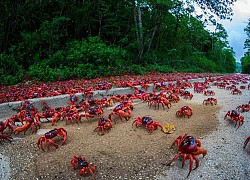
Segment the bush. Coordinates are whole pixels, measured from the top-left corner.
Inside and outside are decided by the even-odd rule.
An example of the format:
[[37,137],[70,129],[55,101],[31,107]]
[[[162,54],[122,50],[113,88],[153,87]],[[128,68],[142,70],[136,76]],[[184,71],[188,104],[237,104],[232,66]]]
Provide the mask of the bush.
[[170,66],[166,65],[161,65],[163,66],[157,65],[149,65],[146,67],[148,70],[149,71],[154,71],[166,73],[170,73],[174,71],[173,70]]

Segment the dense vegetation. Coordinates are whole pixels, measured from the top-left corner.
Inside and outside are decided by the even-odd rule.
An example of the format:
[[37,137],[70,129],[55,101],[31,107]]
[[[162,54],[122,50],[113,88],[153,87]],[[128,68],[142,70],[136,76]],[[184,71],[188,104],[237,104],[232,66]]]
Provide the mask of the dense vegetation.
[[248,20],[248,23],[245,29],[244,30],[246,33],[247,37],[244,44],[244,49],[245,47],[246,51],[243,57],[241,58],[242,70],[243,73],[247,73],[250,74],[250,17]]
[[[117,75],[127,73],[142,73],[151,71],[172,72],[213,72],[230,73],[235,71],[236,64],[233,50],[229,46],[227,40],[227,33],[222,25],[215,22],[212,13],[223,19],[229,19],[232,14],[230,6],[235,0],[221,0],[217,1],[199,0],[190,0],[186,1],[176,0],[125,0],[121,1],[105,0],[93,0],[89,1],[71,0],[19,0],[15,1],[4,0],[0,2],[1,9],[0,14],[1,18],[0,25],[0,82],[6,85],[18,83],[27,78],[39,81],[46,81],[63,80],[71,78],[90,78],[101,76]],[[193,2],[197,2],[204,11],[204,15],[195,16]],[[216,28],[213,33],[205,29],[206,22],[213,22]]]

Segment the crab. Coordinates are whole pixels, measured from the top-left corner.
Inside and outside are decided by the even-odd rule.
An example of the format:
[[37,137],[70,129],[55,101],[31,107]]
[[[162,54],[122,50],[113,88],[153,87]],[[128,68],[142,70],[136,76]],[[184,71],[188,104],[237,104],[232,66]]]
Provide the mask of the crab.
[[78,100],[78,96],[77,96],[74,94],[70,94],[70,99],[69,103],[72,104],[76,104]]
[[183,95],[185,99],[188,99],[189,97],[190,101],[193,97],[193,93],[192,95],[189,91],[183,91],[181,94],[182,97]]
[[46,110],[41,113],[37,113],[35,114],[35,118],[39,123],[40,121],[41,120],[39,119],[44,118],[48,121],[49,121],[48,118],[50,118],[54,116],[55,112],[54,110],[50,109],[51,110]]
[[87,121],[89,118],[95,117],[95,115],[99,115],[101,119],[103,116],[103,112],[104,114],[103,108],[100,106],[96,106],[91,108],[86,109],[84,114],[80,114],[79,118],[81,121],[81,117],[86,117]]
[[80,116],[78,112],[73,110],[74,109],[70,109],[66,114],[65,116],[66,120],[66,126],[68,123],[68,121],[71,121],[72,125],[74,122],[75,121],[78,125],[80,121],[82,123]]
[[73,159],[71,161],[72,168],[75,170],[80,167],[82,169],[79,172],[80,175],[87,175],[89,173],[95,178],[94,172],[96,171],[96,166],[93,164],[88,162],[86,158],[81,156],[81,155],[78,156],[74,155]]
[[9,128],[9,131],[10,129],[12,133],[14,130],[14,123],[11,118],[9,118],[7,119],[3,122],[4,121],[0,121],[0,133],[4,133],[2,132],[7,128]]
[[161,103],[162,106],[164,111],[165,107],[163,106],[165,106],[169,109],[171,106],[171,102],[165,97],[164,96],[166,95],[160,94],[156,96],[155,96],[152,98],[148,100],[148,104],[150,108],[151,107],[153,103],[155,107],[155,110],[157,105],[158,108],[158,110]]
[[55,147],[56,149],[60,146],[51,139],[58,136],[63,136],[62,145],[64,145],[66,141],[67,137],[67,131],[63,128],[56,128],[54,129],[49,131],[44,134],[44,136],[41,136],[38,140],[37,144],[39,149],[42,149],[44,152],[43,143],[44,141],[45,143],[45,144],[48,150],[50,150],[49,143]]
[[204,95],[208,96],[206,95],[211,95],[211,96],[215,95],[215,92],[211,90],[206,90],[204,91]]
[[25,116],[24,121],[27,123],[25,124],[20,127],[16,127],[13,132],[15,134],[19,134],[20,132],[24,132],[24,134],[25,134],[27,130],[31,127],[32,127],[32,133],[36,132],[41,126],[39,121],[37,121],[31,113],[32,112],[26,111],[26,112]]
[[100,132],[101,131],[103,135],[105,130],[107,133],[108,131],[108,130],[112,128],[112,123],[110,119],[100,118],[98,122],[98,126],[93,130],[96,131]]
[[127,100],[123,100],[121,103],[116,106],[115,107],[113,110],[113,112],[118,112],[120,110],[124,110],[128,108],[130,108],[132,111],[134,107],[133,106],[132,102]]
[[93,95],[94,93],[93,89],[93,86],[88,86],[90,87],[85,87],[83,91],[84,91],[85,98],[86,96],[89,100]]
[[151,117],[143,116],[145,117],[140,118],[142,117],[139,117],[133,121],[132,126],[135,124],[138,129],[138,125],[141,125],[146,127],[149,131],[151,133],[158,127],[162,128],[160,129],[163,130],[162,124],[161,126],[158,122],[154,122],[152,118]]
[[228,111],[224,117],[225,120],[228,116],[229,117],[232,119],[233,118],[238,118],[240,115],[239,111],[235,110],[230,110],[232,111]]
[[17,122],[21,122],[19,123],[23,124],[23,120],[24,120],[26,114],[26,110],[21,110],[18,114],[14,115],[10,118],[14,123]]
[[230,111],[229,110],[225,116],[224,115],[224,119],[225,119],[229,117],[230,117],[230,119],[229,124],[233,122],[234,120],[235,122],[235,126],[237,126],[237,121],[238,123],[238,129],[242,124],[243,126],[244,120],[244,116],[241,116],[239,112],[240,111],[234,110]]
[[[12,142],[12,138],[13,139],[11,136],[4,134],[0,133],[0,141],[2,138],[2,140],[6,140],[10,142]],[[0,142],[1,144],[1,141]]]
[[242,91],[236,88],[237,89],[233,89],[231,92],[231,94],[236,95],[241,95],[242,93]]
[[36,113],[37,111],[36,107],[33,105],[27,100],[26,101],[25,99],[24,104],[22,104],[20,110],[26,110],[27,111]]
[[197,161],[196,162],[196,166],[194,170],[198,168],[199,166],[199,160],[197,156],[198,155],[202,154],[204,158],[205,155],[206,157],[207,151],[207,150],[203,148],[201,148],[201,144],[200,140],[195,138],[196,137],[191,136],[186,133],[182,137],[181,135],[177,138],[175,139],[170,148],[172,148],[176,143],[178,147],[178,152],[174,157],[167,165],[170,166],[177,158],[181,157],[182,159],[182,167],[184,167],[185,163],[185,162],[188,158],[190,161],[189,168],[189,172],[187,176],[187,178],[190,174],[192,170],[193,166],[193,160]]
[[[123,117],[127,122],[131,117],[132,115],[132,109],[129,107],[126,107],[122,108],[122,110],[119,110],[111,112],[108,116],[111,121],[111,117],[117,115],[118,115],[121,120],[122,120]],[[116,121],[114,117],[114,121],[116,124]]]
[[199,93],[200,93],[204,92],[205,88],[204,86],[200,86],[196,85],[198,86],[194,86],[194,92]]
[[246,86],[242,85],[241,84],[240,89],[246,89]]
[[178,95],[174,94],[170,94],[167,98],[170,102],[175,102],[176,103],[180,101],[180,97]]
[[250,136],[245,140],[243,148],[245,148],[250,140]]
[[41,107],[42,111],[50,111],[51,109],[51,107],[45,102],[47,101],[42,101],[41,103]]
[[206,104],[216,105],[217,103],[217,99],[213,98],[208,98],[204,100],[203,103],[203,104],[208,105]]
[[189,119],[192,115],[192,109],[191,108],[187,106],[183,106],[183,107],[179,109],[176,113],[176,114],[178,117],[185,116],[183,117],[187,116]]
[[248,112],[250,109],[250,104],[243,104],[241,105],[240,105],[235,109],[241,112]]

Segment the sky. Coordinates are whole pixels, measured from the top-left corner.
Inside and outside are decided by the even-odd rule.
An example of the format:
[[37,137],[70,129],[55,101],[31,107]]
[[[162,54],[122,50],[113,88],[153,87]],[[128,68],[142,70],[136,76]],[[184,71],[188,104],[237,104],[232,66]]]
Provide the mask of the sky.
[[247,25],[248,20],[250,17],[250,0],[237,0],[232,7],[234,14],[232,18],[232,21],[226,20],[220,21],[221,25],[222,23],[224,27],[228,34],[228,37],[229,45],[234,48],[233,49],[235,53],[235,57],[237,62],[240,62],[240,58],[244,56],[245,49],[244,48],[244,41],[245,41],[247,37],[245,31],[244,33],[244,29]]

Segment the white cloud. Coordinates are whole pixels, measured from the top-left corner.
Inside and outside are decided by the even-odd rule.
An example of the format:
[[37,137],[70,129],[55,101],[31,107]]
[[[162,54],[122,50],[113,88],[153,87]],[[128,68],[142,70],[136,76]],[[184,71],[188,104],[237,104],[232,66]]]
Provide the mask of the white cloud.
[[233,46],[234,52],[235,50],[236,56],[235,57],[237,61],[240,61],[240,59],[244,54],[245,51],[244,46],[244,41],[245,41],[247,37],[245,31],[244,33],[244,29],[247,25],[248,20],[250,17],[250,1],[248,0],[238,0],[234,5],[232,8],[233,8],[234,16],[233,14],[232,21],[226,20],[221,21],[220,23],[223,24],[223,25],[227,32],[229,37],[228,38],[229,43],[232,48]]

